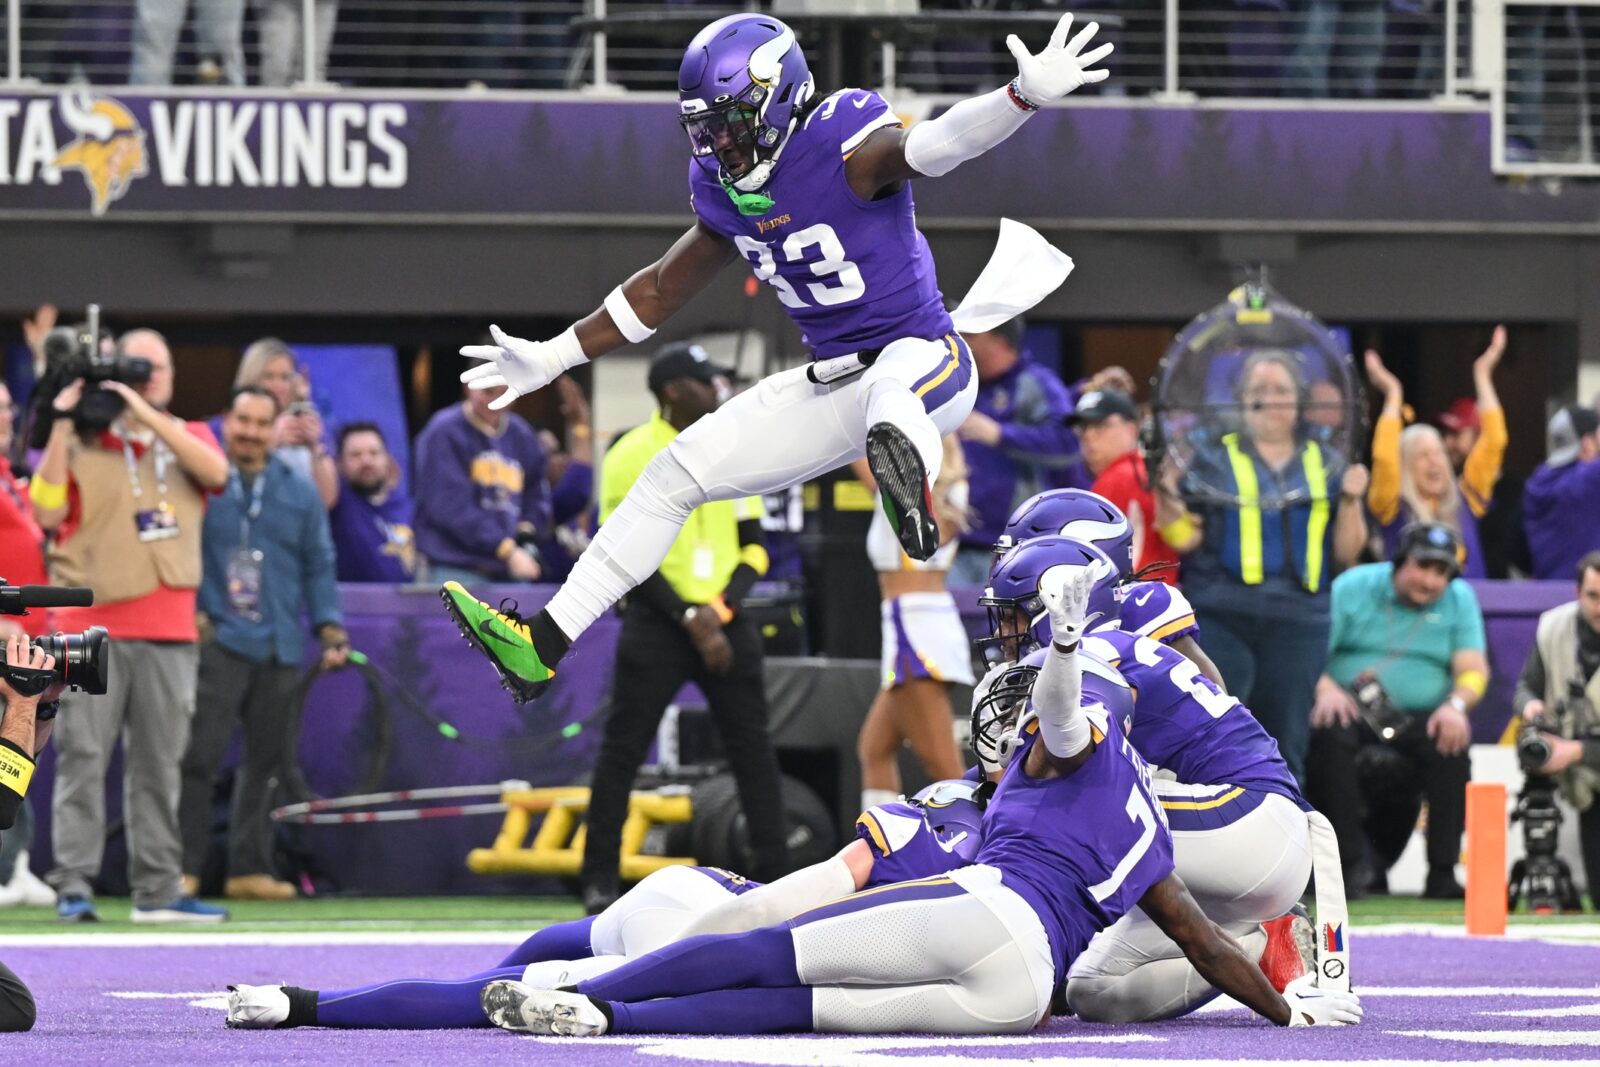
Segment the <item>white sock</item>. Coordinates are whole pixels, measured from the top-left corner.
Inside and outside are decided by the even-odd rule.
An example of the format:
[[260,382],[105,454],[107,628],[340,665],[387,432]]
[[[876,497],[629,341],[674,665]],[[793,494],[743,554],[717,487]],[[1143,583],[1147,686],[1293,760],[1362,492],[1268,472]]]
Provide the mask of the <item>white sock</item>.
[[890,422],[908,437],[922,459],[930,486],[937,478],[942,464],[942,444],[938,430],[924,408],[920,399],[902,382],[886,376],[863,385],[860,395],[865,421],[868,428],[881,422]]
[[619,955],[605,955],[570,961],[544,961],[531,964],[525,968],[521,981],[540,989],[552,989],[573,985],[603,975],[627,962],[629,958]]
[[568,578],[545,608],[569,640],[575,640],[591,623],[659,567],[694,508],[705,502],[707,496],[668,448],[653,458],[574,566]]
[[893,790],[866,788],[861,792],[861,811],[883,804],[891,803],[898,800],[899,794]]

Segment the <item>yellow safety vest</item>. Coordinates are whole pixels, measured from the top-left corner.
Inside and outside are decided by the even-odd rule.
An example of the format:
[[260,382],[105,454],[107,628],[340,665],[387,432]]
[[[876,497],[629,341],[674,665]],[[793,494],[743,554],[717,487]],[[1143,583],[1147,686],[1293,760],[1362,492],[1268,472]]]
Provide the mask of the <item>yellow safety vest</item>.
[[[1262,527],[1259,486],[1253,458],[1240,447],[1238,433],[1229,433],[1221,439],[1227,451],[1239,500],[1238,508],[1240,569],[1242,581],[1248,585],[1262,584],[1264,573]],[[1320,589],[1324,562],[1324,543],[1329,517],[1327,473],[1320,445],[1308,440],[1301,451],[1302,470],[1311,495],[1311,510],[1306,532],[1306,555],[1303,571],[1303,583],[1308,591],[1315,593]]]

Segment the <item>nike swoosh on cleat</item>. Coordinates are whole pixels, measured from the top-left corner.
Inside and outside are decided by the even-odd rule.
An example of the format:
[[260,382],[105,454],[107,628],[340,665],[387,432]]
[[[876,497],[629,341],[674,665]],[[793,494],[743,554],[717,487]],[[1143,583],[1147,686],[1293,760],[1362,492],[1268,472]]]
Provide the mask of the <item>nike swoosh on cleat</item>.
[[1142,607],[1153,595],[1153,591],[1148,591],[1143,596],[1135,598],[1135,604]]
[[516,646],[517,642],[494,631],[489,625],[490,620],[485,619],[479,622],[477,629],[478,633],[501,643]]

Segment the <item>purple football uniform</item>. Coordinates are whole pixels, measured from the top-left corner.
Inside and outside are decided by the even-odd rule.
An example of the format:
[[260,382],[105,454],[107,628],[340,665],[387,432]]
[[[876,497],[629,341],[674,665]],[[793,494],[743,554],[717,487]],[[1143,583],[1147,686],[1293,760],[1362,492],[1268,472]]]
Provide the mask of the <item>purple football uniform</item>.
[[764,192],[775,204],[764,216],[742,216],[711,169],[691,159],[689,173],[692,208],[704,226],[734,242],[760,279],[772,286],[817,359],[879,348],[902,337],[937,339],[954,331],[937,283],[928,243],[917,229],[910,182],[882,200],[864,201],[852,191],[845,176],[845,161],[875,130],[901,124],[885,100],[876,92],[845,88],[817,104],[794,131]]
[[1227,785],[1279,794],[1309,810],[1275,741],[1246,708],[1200,673],[1192,661],[1162,644],[1121,630],[1106,630],[1084,639],[1083,650],[1117,668],[1137,693],[1129,738],[1145,760],[1172,772],[1180,782],[1196,785]]
[[971,851],[960,848],[966,835],[964,831],[949,839],[944,838],[930,826],[919,807],[904,801],[873,806],[860,814],[856,823],[856,836],[873,847],[874,863],[871,874],[863,889],[900,882],[934,877],[970,863]]
[[[1037,780],[1023,769],[1031,746],[1038,742],[1037,719],[1025,725],[1023,747],[1013,759],[985,813],[982,844],[975,861],[1001,869],[1003,883],[1025,899],[1038,916],[1049,938],[1058,986],[1093,936],[1134,907],[1147,890],[1174,871],[1172,841],[1160,808],[1153,799],[1150,770],[1128,742],[1117,716],[1102,705],[1086,705],[1096,749],[1071,776]],[[1086,701],[1095,699],[1087,691],[1091,675],[1085,674]]]
[[1194,609],[1177,587],[1161,582],[1150,581],[1132,584],[1126,588],[1121,608],[1121,630],[1168,644],[1188,634],[1198,638],[1199,630]]

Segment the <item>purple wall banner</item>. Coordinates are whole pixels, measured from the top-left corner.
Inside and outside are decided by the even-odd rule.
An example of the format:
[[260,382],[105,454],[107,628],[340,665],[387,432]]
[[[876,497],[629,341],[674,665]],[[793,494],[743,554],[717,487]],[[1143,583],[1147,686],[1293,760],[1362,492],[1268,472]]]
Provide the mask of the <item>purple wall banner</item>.
[[[0,95],[0,216],[80,219],[479,222],[519,220],[623,226],[688,215],[686,172],[690,162],[673,104],[659,98],[585,99],[569,95],[165,94],[96,88]],[[1309,228],[1397,229],[1420,224],[1571,233],[1571,227],[1600,230],[1600,184],[1535,185],[1499,180],[1489,170],[1488,109],[1394,108],[1175,107],[1135,103],[1048,108],[983,160],[918,186],[922,218],[934,225],[1008,215],[1036,222],[1204,228],[1280,223]]]

